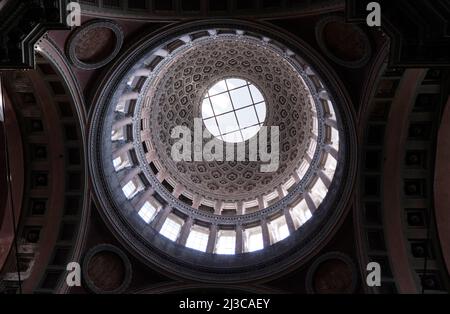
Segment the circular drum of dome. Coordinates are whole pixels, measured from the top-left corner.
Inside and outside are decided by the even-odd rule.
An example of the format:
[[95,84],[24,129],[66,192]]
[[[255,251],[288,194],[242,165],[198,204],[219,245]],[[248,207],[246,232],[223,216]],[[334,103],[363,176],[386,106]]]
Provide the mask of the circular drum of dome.
[[[96,98],[90,137],[90,167],[103,218],[121,241],[145,262],[183,277],[216,282],[245,281],[280,274],[286,269],[300,265],[325,244],[342,220],[355,172],[355,139],[351,111],[336,79],[306,45],[271,28],[253,23],[230,20],[213,22],[189,22],[143,38],[117,62]],[[182,159],[174,159],[174,148],[182,142],[192,144]],[[262,167],[270,162],[276,166],[267,171]],[[257,154],[252,154],[252,148],[258,148]]]

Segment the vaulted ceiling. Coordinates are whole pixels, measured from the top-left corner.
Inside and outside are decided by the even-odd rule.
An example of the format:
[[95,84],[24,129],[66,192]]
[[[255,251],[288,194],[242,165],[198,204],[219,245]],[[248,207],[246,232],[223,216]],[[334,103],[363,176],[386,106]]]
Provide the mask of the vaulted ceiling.
[[[450,247],[448,177],[448,131],[450,123],[450,54],[449,5],[447,1],[399,1],[394,4],[382,1],[382,27],[370,28],[365,23],[367,11],[363,1],[205,1],[80,1],[82,12],[81,27],[67,28],[66,23],[65,1],[42,2],[36,1],[20,2],[0,1],[0,72],[5,122],[0,124],[0,291],[32,293],[155,293],[205,291],[268,293],[288,292],[301,293],[441,293],[449,290]],[[340,204],[332,224],[312,217],[325,231],[308,246],[297,245],[291,252],[287,248],[301,237],[288,237],[285,241],[286,256],[294,256],[282,271],[273,263],[266,263],[264,275],[228,279],[209,278],[191,270],[184,272],[173,269],[178,256],[192,257],[176,248],[179,243],[169,243],[146,231],[143,235],[152,239],[145,246],[132,243],[142,236],[131,233],[118,234],[117,227],[125,219],[116,215],[115,208],[128,208],[124,202],[119,206],[102,190],[114,173],[100,173],[96,147],[104,142],[99,130],[106,116],[98,114],[108,101],[116,101],[108,92],[129,88],[116,84],[127,66],[137,62],[141,47],[160,48],[169,53],[194,40],[218,35],[194,28],[207,23],[209,18],[222,19],[214,28],[223,31],[230,25],[251,25],[243,31],[276,35],[278,46],[287,58],[295,55],[304,56],[311,66],[305,73],[317,85],[320,78],[336,100],[336,108],[345,108],[346,141],[353,144],[345,149],[348,175],[333,186],[346,187]],[[67,264],[73,261],[81,264],[84,282],[83,287],[68,287],[65,281]],[[381,287],[368,287],[365,283],[368,262],[380,263],[383,275]],[[134,102],[149,73],[135,70],[130,80],[135,95],[119,100],[129,105]],[[167,56],[160,51],[144,66],[153,70]],[[132,126],[132,119],[116,114],[115,127]],[[171,35],[185,33],[190,39],[179,42],[167,40]],[[154,247],[166,249],[167,265],[163,265],[164,254],[153,255]],[[232,263],[251,263],[237,253]],[[197,191],[202,184],[193,184],[185,190]],[[173,185],[167,195],[179,197]],[[191,208],[196,199],[184,199]],[[333,118],[323,122],[331,128]],[[129,208],[141,205],[136,199]],[[231,182],[223,182],[223,192]],[[220,168],[222,176],[231,173]],[[9,184],[7,173],[14,179]],[[129,141],[127,148],[137,144]],[[240,214],[236,208],[231,215]]]

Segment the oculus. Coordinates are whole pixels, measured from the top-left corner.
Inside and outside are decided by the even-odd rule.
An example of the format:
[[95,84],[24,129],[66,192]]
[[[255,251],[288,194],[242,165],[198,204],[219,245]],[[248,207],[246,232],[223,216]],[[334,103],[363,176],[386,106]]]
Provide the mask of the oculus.
[[263,124],[266,117],[266,109],[265,100],[259,89],[253,84],[245,80],[236,78],[228,78],[220,81],[214,84],[208,91],[203,100],[201,109],[203,121],[207,129],[213,136],[226,142],[242,142],[256,135]]

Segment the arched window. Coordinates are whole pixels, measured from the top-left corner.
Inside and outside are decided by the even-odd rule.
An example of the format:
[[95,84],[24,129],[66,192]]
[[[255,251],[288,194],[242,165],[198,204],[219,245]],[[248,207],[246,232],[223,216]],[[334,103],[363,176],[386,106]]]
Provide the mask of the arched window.
[[122,187],[122,189],[125,195],[128,199],[131,199],[145,187],[143,185],[139,178],[135,177],[136,178],[131,179],[126,185]]
[[270,222],[269,224],[273,241],[273,243],[275,243],[284,239],[289,236],[289,230],[287,225],[286,220],[284,215],[281,216],[271,221]]
[[160,231],[160,234],[169,239],[173,241],[176,241],[180,233],[182,225],[183,225],[184,221],[179,217],[173,214],[170,214],[165,221]]
[[204,252],[206,251],[208,242],[209,234],[209,229],[205,227],[194,225],[191,230],[187,239],[186,246],[193,249]]
[[245,246],[244,251],[247,252],[251,252],[263,249],[264,248],[264,244],[263,239],[262,230],[261,226],[257,226],[255,227],[246,229],[244,235],[245,233]]
[[220,230],[218,233],[217,237],[217,241],[215,251],[215,253],[220,254],[235,254],[236,236],[236,232],[233,230]]
[[293,219],[294,225],[296,229],[303,225],[307,220],[309,220],[312,216],[310,209],[309,209],[305,200],[301,200],[298,204],[291,208],[290,212],[291,216]]
[[141,218],[147,223],[150,223],[154,218],[159,210],[161,206],[153,206],[156,204],[151,204],[155,202],[157,201],[155,201],[151,203],[149,201],[146,201],[139,211],[138,213]]

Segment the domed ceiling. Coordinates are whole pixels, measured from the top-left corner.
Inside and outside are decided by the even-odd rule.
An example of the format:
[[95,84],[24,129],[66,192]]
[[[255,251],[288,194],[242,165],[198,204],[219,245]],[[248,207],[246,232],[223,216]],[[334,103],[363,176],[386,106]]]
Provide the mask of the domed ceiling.
[[[345,105],[336,105],[334,94],[303,56],[312,56],[311,51],[300,43],[292,45],[288,38],[264,27],[248,23],[227,22],[209,25],[196,22],[175,28],[168,32],[143,38],[117,64],[98,99],[92,122],[91,147],[95,188],[101,197],[102,213],[114,230],[142,259],[182,276],[201,278],[205,273],[192,266],[202,265],[206,272],[218,273],[217,281],[235,279],[245,272],[244,280],[283,269],[294,260],[304,259],[315,241],[320,241],[342,213],[347,185],[336,179],[348,172],[346,155],[350,118]],[[192,146],[183,160],[174,159],[173,151],[181,138]],[[221,150],[224,154],[222,158],[204,157],[208,144],[213,157]],[[191,132],[178,137],[173,135],[179,126]],[[263,168],[269,162],[275,165],[269,172]],[[230,132],[222,130],[231,124],[236,124]],[[196,137],[196,127],[200,127],[200,141]],[[195,158],[197,152],[204,153],[201,160]],[[263,267],[275,263],[279,268]],[[268,161],[264,153],[275,159]],[[258,152],[252,155],[253,148],[259,148]],[[229,137],[233,132],[238,140]]]
[[[289,62],[283,57],[282,52],[256,38],[233,34],[207,36],[184,46],[165,62],[161,62],[155,70],[154,79],[149,81],[144,90],[145,104],[140,115],[142,130],[138,133],[139,138],[154,149],[156,158],[173,181],[180,184],[192,195],[215,201],[231,202],[250,201],[269,193],[276,191],[277,187],[285,183],[301,164],[307,152],[313,132],[313,108],[312,98],[303,79]],[[171,137],[171,130],[178,125],[187,126],[190,130],[194,130],[194,118],[202,117],[200,112],[203,97],[212,83],[228,77],[234,77],[244,79],[254,83],[264,94],[267,105],[267,116],[264,126],[280,126],[280,164],[275,172],[260,172],[260,161],[239,161],[231,162],[215,161],[183,161],[175,162],[171,156],[171,148],[177,140]],[[225,143],[220,143],[226,151]],[[210,139],[203,139],[204,144]]]

